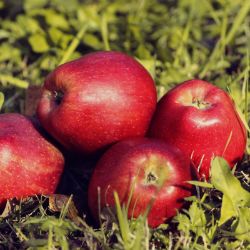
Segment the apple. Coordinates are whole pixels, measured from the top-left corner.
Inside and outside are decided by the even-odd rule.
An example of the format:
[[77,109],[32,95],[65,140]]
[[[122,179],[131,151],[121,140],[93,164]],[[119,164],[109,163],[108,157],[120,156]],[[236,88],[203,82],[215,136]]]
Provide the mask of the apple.
[[226,92],[212,84],[203,80],[193,79],[178,85],[163,96],[159,102],[150,128],[149,135],[155,138],[161,138],[166,142],[177,147],[190,157],[198,172],[200,178],[210,179],[210,170],[211,160],[216,156],[224,157],[232,168],[243,156],[246,145],[246,130],[235,108],[234,102]]
[[149,126],[151,118],[155,110],[157,101],[155,84],[150,75],[142,65],[132,58],[125,54],[118,52],[101,51],[88,54],[79,59],[63,64],[50,73],[46,79],[43,87],[42,96],[37,109],[37,115],[43,127],[56,139],[69,150],[80,152],[87,154],[91,154],[111,144],[123,139],[134,136],[144,136]]
[[90,210],[94,218],[98,219],[98,204],[100,204],[100,209],[104,212],[106,207],[115,207],[114,196],[114,192],[116,191],[122,204],[128,205],[130,193],[132,192],[132,197],[129,205],[128,212],[129,218],[135,218],[144,213],[151,206],[148,216],[148,222],[151,227],[157,227],[167,219],[175,215],[177,211],[183,204],[183,198],[191,195],[191,189],[187,181],[191,180],[191,168],[189,159],[178,149],[159,140],[143,138],[131,138],[119,142],[106,151],[97,164],[91,177],[88,192],[88,202]]
[[43,137],[32,121],[28,118],[20,114],[12,113],[0,115],[0,201],[3,202],[8,199],[15,198],[19,199],[24,197],[41,194],[52,194],[56,189],[64,167],[64,158],[60,151]]

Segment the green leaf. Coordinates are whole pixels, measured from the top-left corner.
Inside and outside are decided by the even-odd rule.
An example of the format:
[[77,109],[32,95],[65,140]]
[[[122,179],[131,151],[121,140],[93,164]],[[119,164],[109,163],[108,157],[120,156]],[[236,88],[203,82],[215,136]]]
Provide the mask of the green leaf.
[[233,175],[230,169],[226,160],[220,157],[215,157],[212,162],[211,169],[211,182],[214,186],[216,189],[220,191],[230,199],[233,203],[239,207],[242,206],[250,206],[250,193],[244,189],[241,185],[240,181]]
[[190,227],[191,225],[189,217],[186,215],[181,213],[179,214],[174,218],[178,221],[179,225],[178,223],[178,230],[185,232],[187,235],[190,231]]
[[196,201],[193,201],[188,211],[185,211],[186,214],[181,214],[183,213],[178,214],[175,218],[179,224],[178,225],[178,230],[182,230],[185,234],[189,235],[191,230],[195,235],[200,236],[204,234],[207,221],[205,214],[205,212],[200,203]]
[[14,47],[7,43],[2,43],[4,44],[0,45],[0,52],[1,50],[0,57],[0,62],[7,61],[7,60],[11,60],[16,62],[20,62],[21,60],[21,51],[17,48]]
[[24,0],[24,8],[26,11],[27,12],[32,9],[35,9],[44,7],[48,2],[48,0]]
[[33,18],[23,15],[19,15],[17,18],[17,22],[22,28],[22,29],[26,31],[26,33],[34,33],[41,32],[42,30],[37,20]]
[[0,39],[8,38],[10,36],[10,32],[6,31],[7,30],[0,29]]
[[88,33],[84,35],[83,39],[83,43],[87,45],[88,46],[92,47],[94,49],[99,50],[103,48],[103,44],[102,43],[96,35],[89,33]]
[[58,29],[59,28],[54,27],[50,27],[48,31],[49,34],[51,39],[52,40],[54,44],[59,44],[59,43],[63,36],[64,35],[63,32]]
[[227,161],[220,157],[215,157],[212,162],[211,169],[211,181],[215,188],[223,193],[221,212],[221,215],[219,221],[219,225],[221,225],[231,218],[235,216],[235,217],[239,217],[239,208],[242,207],[250,206],[250,193],[244,189],[241,185],[240,181],[233,175],[229,167]]
[[41,53],[45,52],[49,50],[49,46],[46,39],[43,35],[39,34],[33,34],[35,35],[31,35],[28,40],[31,46],[33,51],[37,53]]
[[27,88],[29,85],[29,83],[23,80],[17,78],[10,75],[6,75],[0,74],[0,83],[8,83],[14,86],[22,88]]
[[62,29],[67,30],[69,29],[69,25],[68,22],[64,16],[64,15],[58,13],[51,9],[48,9],[42,13],[44,14],[47,24],[53,27],[61,28]]
[[46,56],[42,61],[41,59],[40,67],[41,69],[50,71],[51,70],[52,70],[57,66],[58,62],[57,58],[54,56]]
[[73,36],[71,34],[67,34],[63,33],[60,29],[54,27],[50,27],[48,32],[51,39],[54,44],[61,47],[63,49],[64,49],[68,46],[69,42],[73,39]]
[[25,37],[25,32],[21,26],[16,22],[15,22],[8,20],[4,20],[0,22],[2,23],[1,24],[2,28],[6,30],[12,32],[10,33],[11,37],[12,37],[16,39],[23,37]]
[[79,4],[78,0],[72,0],[68,1],[62,0],[53,0],[52,2],[51,0],[51,4],[54,8],[55,7],[61,11],[62,12],[70,13],[68,12],[73,11],[77,10],[78,7],[79,9]]
[[206,224],[206,220],[205,213],[201,206],[196,202],[193,202],[190,207],[189,211],[188,215],[189,214],[192,225],[192,229],[195,233],[202,234],[196,231],[198,231],[202,229]]
[[101,23],[100,19],[101,19],[98,13],[98,6],[93,4],[94,5],[87,5],[82,7],[77,10],[77,17],[81,25],[87,23],[90,29],[94,31],[99,30],[100,30],[100,23]]
[[222,201],[221,212],[221,213],[218,225],[220,226],[230,219],[234,216],[237,215],[237,210],[236,210],[234,205],[230,198],[227,197],[229,196],[223,195]]
[[243,208],[239,208],[239,216],[237,226],[235,231],[235,235],[238,239],[243,240],[250,242],[250,207],[245,207]]
[[154,58],[152,58],[150,51],[146,48],[144,44],[140,44],[137,48],[136,50],[136,54],[137,54],[139,58],[146,60],[152,60],[154,63]]

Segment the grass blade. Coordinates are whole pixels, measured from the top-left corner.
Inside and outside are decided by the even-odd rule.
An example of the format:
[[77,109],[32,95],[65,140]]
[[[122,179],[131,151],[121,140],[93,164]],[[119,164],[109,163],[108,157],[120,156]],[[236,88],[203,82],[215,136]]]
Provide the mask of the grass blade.
[[59,65],[60,65],[68,61],[68,60],[72,54],[76,49],[80,42],[82,38],[86,32],[88,28],[88,24],[83,25],[82,27],[77,34],[75,38],[74,38],[64,54],[60,62],[59,61]]
[[110,49],[110,47],[108,37],[108,26],[107,19],[105,14],[103,14],[101,20],[101,33],[104,45],[105,50],[109,51]]
[[225,42],[227,44],[229,44],[234,37],[235,37],[235,35],[239,29],[239,28],[247,15],[250,9],[250,2],[249,0],[245,0],[241,7],[241,8],[234,20],[233,24],[231,28],[226,37]]
[[1,91],[0,93],[0,112],[1,110],[1,109],[4,103],[4,98],[5,100],[4,95]]
[[121,206],[117,191],[116,193],[115,191],[114,193],[115,205],[116,205],[117,215],[122,238],[124,242],[124,246],[126,246],[128,244],[129,230],[129,223],[128,225],[127,215],[125,215],[123,211],[124,211]]
[[196,186],[207,188],[213,188],[213,185],[210,183],[198,181],[188,181],[189,184]]

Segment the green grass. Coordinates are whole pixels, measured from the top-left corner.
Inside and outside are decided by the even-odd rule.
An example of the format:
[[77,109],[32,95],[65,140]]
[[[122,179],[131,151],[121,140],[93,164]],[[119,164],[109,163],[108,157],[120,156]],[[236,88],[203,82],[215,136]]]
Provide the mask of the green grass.
[[[27,109],[25,98],[28,86],[42,85],[45,76],[57,66],[91,51],[102,50],[119,50],[136,57],[150,72],[156,81],[159,97],[178,83],[191,78],[203,78],[230,92],[246,125],[249,124],[249,96],[250,4],[249,0],[183,0],[175,1],[145,0],[87,1],[39,0],[26,0],[22,1],[0,0],[0,104],[1,112],[20,112],[25,113]],[[136,220],[129,221],[126,216],[126,206],[121,205],[116,196],[116,211],[100,216],[101,225],[91,220],[86,204],[86,194],[88,179],[92,171],[80,172],[76,169],[66,171],[59,191],[67,195],[73,194],[73,201],[64,196],[50,197],[35,197],[21,201],[10,201],[0,218],[0,246],[11,249],[136,249],[250,249],[249,239],[250,221],[249,203],[250,181],[250,139],[248,143],[244,160],[234,170],[234,177],[230,172],[225,170],[223,161],[213,162],[220,167],[224,182],[218,182],[215,175],[210,183],[193,182],[195,189],[194,196],[187,198],[187,205],[176,217],[155,229],[149,229],[144,215]]]
[[[127,210],[126,205],[121,205],[117,194],[115,194],[116,206],[116,211],[110,210],[100,215],[101,227],[94,227],[86,223],[85,219],[77,214],[76,209],[77,201],[72,202],[72,197],[62,196],[54,196],[49,199],[45,197],[35,197],[21,201],[10,201],[1,218],[0,231],[0,239],[1,245],[13,249],[28,248],[33,249],[52,249],[56,248],[69,249],[80,247],[84,249],[124,249],[128,250],[153,249],[245,249],[249,246],[250,223],[249,219],[250,207],[250,179],[241,173],[247,173],[247,166],[243,166],[235,173],[238,178],[230,171],[223,159],[217,158],[213,161],[211,184],[195,181],[191,182],[196,188],[196,194],[186,199],[188,205],[172,220],[156,229],[149,229],[145,215],[131,221],[127,219]],[[244,183],[244,188],[240,185]]]

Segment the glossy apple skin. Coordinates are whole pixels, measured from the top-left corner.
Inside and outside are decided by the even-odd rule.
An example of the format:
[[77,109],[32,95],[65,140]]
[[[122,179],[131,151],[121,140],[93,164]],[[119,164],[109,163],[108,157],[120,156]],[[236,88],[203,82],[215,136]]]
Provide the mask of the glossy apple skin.
[[[148,215],[148,222],[151,227],[157,227],[167,219],[175,215],[177,210],[182,206],[184,197],[190,196],[191,192],[190,186],[186,181],[191,180],[191,171],[189,159],[182,154],[178,149],[158,140],[142,138],[134,138],[119,142],[111,147],[103,156],[98,163],[90,180],[88,192],[88,202],[90,210],[95,218],[98,219],[98,188],[100,188],[100,204],[101,210],[107,206],[114,207],[114,191],[117,191],[121,204],[127,204],[131,190],[133,190],[131,202],[129,206],[128,213],[129,218],[135,218],[144,213],[149,205],[153,201],[151,209]],[[156,177],[157,183],[150,179],[150,173]]]
[[0,114],[0,202],[13,198],[18,198],[41,194],[53,194],[57,186],[64,167],[64,158],[60,151],[43,137],[33,124],[30,119],[22,115],[14,113]]
[[[92,153],[108,145],[128,137],[135,136],[143,136],[146,132],[149,126],[150,121],[156,107],[156,88],[153,80],[144,67],[132,58],[120,52],[104,52],[103,51],[88,54],[77,60],[61,65],[48,75],[44,84],[42,96],[37,109],[38,118],[45,129],[68,149],[85,153]],[[56,100],[56,93],[62,93],[63,97],[59,105]]]
[[[225,158],[232,168],[243,156],[246,144],[246,130],[236,111],[233,101],[226,92],[212,84],[201,80],[190,80],[178,85],[163,96],[159,102],[152,122],[149,134],[151,137],[160,138],[168,143],[177,147],[191,158],[198,171],[200,178],[210,179],[210,167],[211,159],[215,156],[221,156]],[[198,99],[201,103],[201,107],[197,109],[196,104]]]

